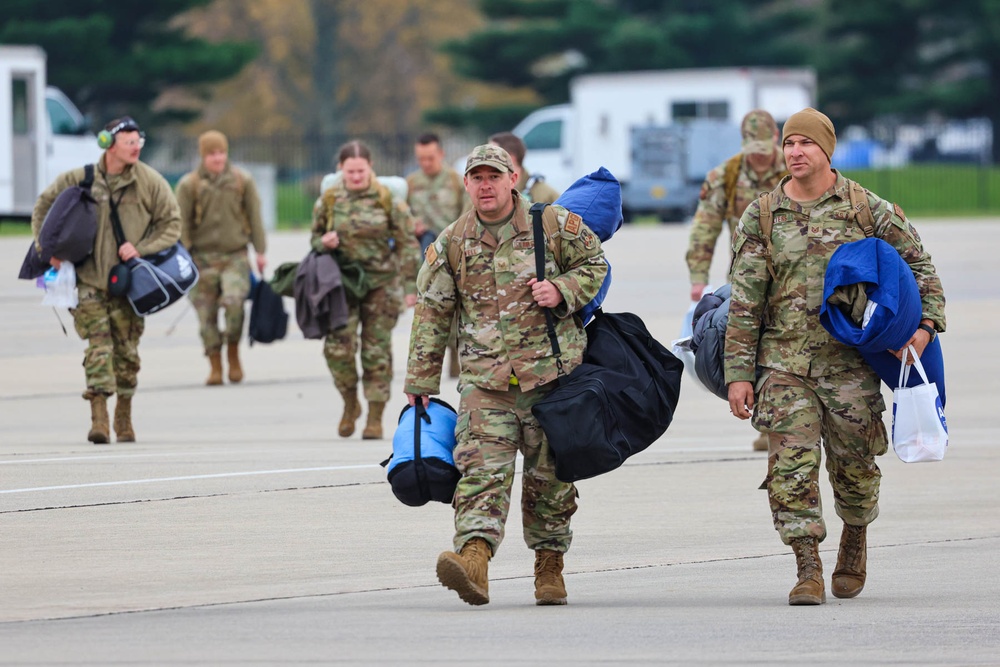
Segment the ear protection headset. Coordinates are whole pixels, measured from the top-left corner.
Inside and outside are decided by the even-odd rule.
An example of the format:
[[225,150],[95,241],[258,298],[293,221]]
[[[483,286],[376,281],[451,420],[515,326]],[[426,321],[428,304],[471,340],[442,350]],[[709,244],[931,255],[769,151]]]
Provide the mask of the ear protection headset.
[[114,145],[117,133],[124,131],[136,131],[140,133],[140,149],[143,145],[145,140],[145,135],[140,129],[137,123],[130,117],[125,116],[119,122],[109,129],[105,129],[100,131],[97,136],[98,144],[100,148],[105,150]]

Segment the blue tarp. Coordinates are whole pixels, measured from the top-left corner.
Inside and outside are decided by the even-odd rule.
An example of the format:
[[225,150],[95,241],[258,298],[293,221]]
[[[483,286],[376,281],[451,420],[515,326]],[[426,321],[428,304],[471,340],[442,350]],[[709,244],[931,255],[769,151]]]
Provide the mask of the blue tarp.
[[[621,189],[619,181],[603,166],[598,170],[577,180],[557,199],[555,203],[581,216],[589,228],[598,236],[602,243],[608,240],[623,224]],[[609,270],[596,297],[579,311],[584,325],[588,322],[595,310],[600,307],[609,290],[611,282],[611,264],[605,260],[608,264]]]
[[[841,245],[833,254],[825,272],[823,300],[820,312],[820,322],[833,337],[844,344],[857,348],[887,386],[896,389],[901,362],[888,351],[901,349],[917,329],[921,319],[922,307],[918,288],[911,269],[892,246],[877,237]],[[835,289],[863,282],[871,310],[869,321],[863,328],[839,307],[827,303]],[[936,382],[943,406],[945,402],[945,384],[943,358],[939,338],[925,348],[921,360],[930,382]],[[922,382],[918,373],[911,373],[907,386],[913,386]]]

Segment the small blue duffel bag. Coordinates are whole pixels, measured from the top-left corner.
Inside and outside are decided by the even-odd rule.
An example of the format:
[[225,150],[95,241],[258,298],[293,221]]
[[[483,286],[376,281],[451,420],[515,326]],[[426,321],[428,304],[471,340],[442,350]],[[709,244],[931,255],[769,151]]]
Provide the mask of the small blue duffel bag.
[[395,497],[408,506],[420,506],[432,501],[451,503],[459,480],[461,476],[454,464],[453,451],[456,442],[455,431],[457,420],[456,411],[446,402],[432,397],[426,410],[419,401],[416,406],[406,406],[401,412],[397,429],[393,437],[393,454],[380,464],[387,469],[387,477]]

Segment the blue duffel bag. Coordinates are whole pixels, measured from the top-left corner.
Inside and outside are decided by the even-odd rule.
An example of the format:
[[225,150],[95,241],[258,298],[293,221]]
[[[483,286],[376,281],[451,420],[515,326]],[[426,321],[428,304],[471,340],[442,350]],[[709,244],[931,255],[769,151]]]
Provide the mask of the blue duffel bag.
[[407,406],[401,412],[397,429],[393,437],[393,454],[380,464],[387,469],[387,477],[395,497],[408,506],[420,506],[432,501],[451,503],[458,482],[461,476],[454,464],[453,451],[456,442],[455,431],[457,420],[456,411],[448,403],[436,398],[431,398],[426,410],[419,401],[415,406]]

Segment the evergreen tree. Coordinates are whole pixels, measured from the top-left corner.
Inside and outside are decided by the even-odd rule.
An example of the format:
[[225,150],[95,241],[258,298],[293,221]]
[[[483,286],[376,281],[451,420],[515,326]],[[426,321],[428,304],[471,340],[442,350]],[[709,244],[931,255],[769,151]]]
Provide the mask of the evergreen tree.
[[150,105],[165,89],[176,86],[197,87],[229,78],[241,70],[257,54],[254,44],[235,42],[215,43],[188,37],[171,20],[186,10],[206,4],[212,0],[144,0],[140,3],[115,0],[5,0],[4,14],[0,21],[0,43],[40,45],[48,55],[48,81],[61,89],[98,122],[128,112],[145,122],[189,119],[195,115],[189,108],[167,106],[153,114]]
[[[794,36],[811,14],[794,3],[776,3],[771,0],[715,0],[711,3],[698,0],[480,0],[481,12],[492,21],[481,31],[445,45],[445,50],[453,56],[457,72],[473,79],[533,88],[546,104],[559,103],[568,100],[568,82],[573,76],[584,73],[699,67],[801,65],[808,55]],[[460,122],[462,114],[457,109],[442,110],[437,118]],[[465,116],[469,120],[495,110],[479,110]]]

